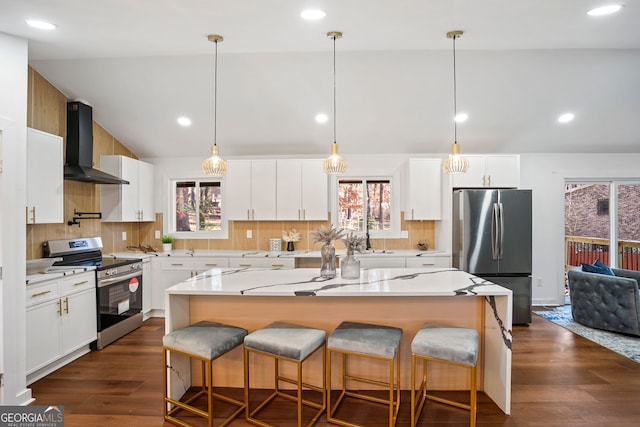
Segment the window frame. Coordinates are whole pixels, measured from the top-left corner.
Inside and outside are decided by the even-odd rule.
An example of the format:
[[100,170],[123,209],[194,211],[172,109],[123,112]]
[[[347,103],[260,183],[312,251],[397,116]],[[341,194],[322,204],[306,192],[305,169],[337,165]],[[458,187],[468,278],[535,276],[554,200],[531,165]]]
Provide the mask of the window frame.
[[[225,213],[224,202],[226,186],[223,178],[207,177],[199,177],[195,178],[171,178],[169,181],[169,214],[167,219],[168,229],[168,234],[175,238],[182,239],[228,239],[228,221]],[[211,231],[177,231],[176,217],[175,213],[177,208],[176,203],[176,198],[177,184],[184,182],[195,182],[199,194],[200,184],[203,182],[220,184],[220,192],[222,200],[221,225],[221,230]],[[198,193],[197,201],[198,205],[197,212],[199,212],[199,206],[200,198]]]

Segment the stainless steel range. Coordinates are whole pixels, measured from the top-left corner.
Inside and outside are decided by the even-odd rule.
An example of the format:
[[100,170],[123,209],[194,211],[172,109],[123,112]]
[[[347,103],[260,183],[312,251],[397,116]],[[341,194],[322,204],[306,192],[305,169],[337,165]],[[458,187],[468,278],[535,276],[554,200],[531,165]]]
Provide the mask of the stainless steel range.
[[43,253],[45,257],[62,257],[63,261],[57,261],[52,265],[61,267],[84,266],[96,266],[97,323],[98,327],[97,340],[93,348],[100,349],[139,327],[143,322],[142,305],[142,260],[134,258],[117,258],[103,257],[102,251],[103,245],[100,237],[83,238],[47,241],[43,243]]

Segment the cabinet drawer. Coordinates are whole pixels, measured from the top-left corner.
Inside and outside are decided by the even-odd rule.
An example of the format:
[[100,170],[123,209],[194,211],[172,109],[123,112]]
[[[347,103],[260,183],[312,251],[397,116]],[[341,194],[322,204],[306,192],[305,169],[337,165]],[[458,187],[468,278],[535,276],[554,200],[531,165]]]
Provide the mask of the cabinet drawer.
[[66,295],[72,293],[78,292],[83,290],[95,288],[95,272],[90,273],[78,274],[63,278],[60,282],[60,290],[62,295]]
[[163,270],[192,270],[194,266],[194,259],[191,257],[177,257],[169,256],[171,257],[161,258],[160,261],[160,268]]
[[229,258],[229,267],[236,268],[295,268],[295,258]]
[[194,258],[194,263],[193,268],[198,271],[203,271],[208,270],[212,268],[224,268],[229,267],[229,262],[228,258],[212,258],[206,257],[208,258]]
[[59,294],[58,286],[59,280],[55,280],[50,282],[46,282],[42,284],[27,286],[26,299],[26,305],[27,307],[43,302],[53,299],[57,298]]
[[450,267],[450,261],[449,257],[413,257],[411,258],[407,258],[406,263],[407,268],[418,268],[422,267],[441,268],[446,268]]

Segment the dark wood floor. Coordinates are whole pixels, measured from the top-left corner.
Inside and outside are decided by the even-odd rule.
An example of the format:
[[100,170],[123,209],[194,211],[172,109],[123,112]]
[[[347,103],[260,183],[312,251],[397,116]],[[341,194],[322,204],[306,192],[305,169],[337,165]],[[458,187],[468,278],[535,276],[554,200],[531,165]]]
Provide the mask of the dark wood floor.
[[[538,426],[542,427],[593,426],[631,426],[640,424],[640,365],[568,331],[534,314],[531,326],[514,326],[513,336],[512,415],[504,415],[490,399],[481,393],[477,420],[479,426]],[[103,350],[90,353],[32,385],[36,405],[64,405],[65,427],[82,426],[167,426],[162,417],[161,339],[164,327],[163,319],[149,319],[142,327]],[[465,426],[469,415],[465,411],[429,402],[419,424],[426,426]],[[366,404],[345,408],[345,416],[369,426],[384,426],[384,414]],[[275,426],[288,427],[296,424],[290,420],[293,408],[287,403],[264,414]],[[397,426],[409,426],[408,394],[404,394]],[[242,418],[234,421],[231,426],[249,426]],[[316,425],[327,427],[324,414]],[[241,390],[233,390],[238,398],[242,399]]]

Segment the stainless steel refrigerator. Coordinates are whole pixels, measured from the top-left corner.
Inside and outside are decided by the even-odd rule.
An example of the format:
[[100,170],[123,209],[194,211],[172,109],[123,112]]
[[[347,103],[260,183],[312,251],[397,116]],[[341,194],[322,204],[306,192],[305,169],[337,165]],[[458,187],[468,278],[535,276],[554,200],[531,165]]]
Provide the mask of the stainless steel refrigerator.
[[464,189],[454,191],[453,204],[453,266],[513,290],[513,324],[529,324],[531,320],[531,281],[532,259],[532,190],[504,189]]

